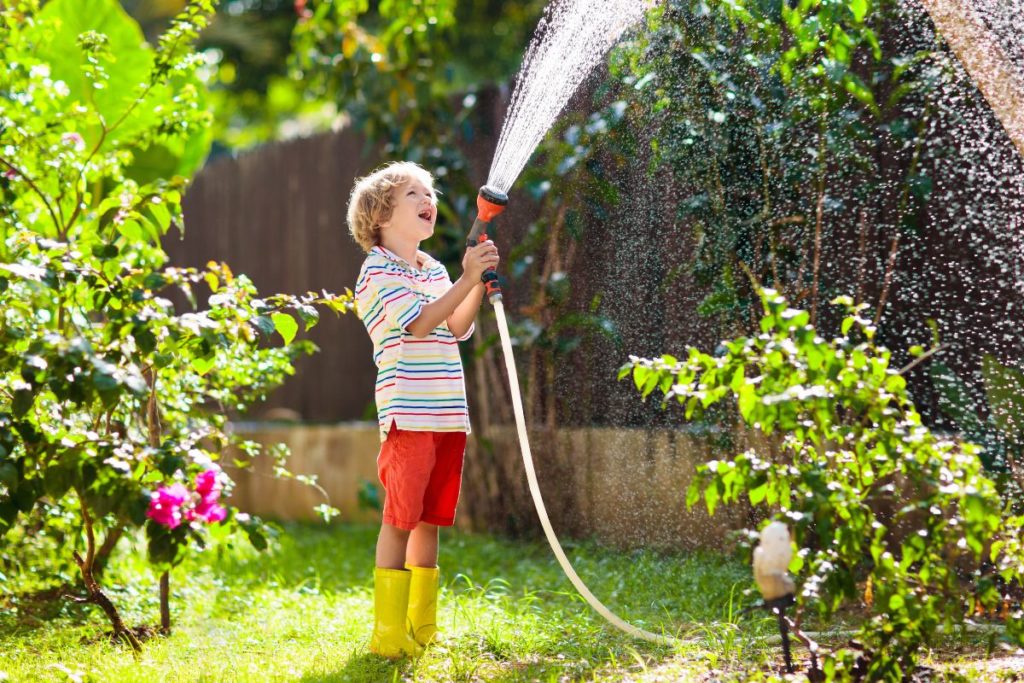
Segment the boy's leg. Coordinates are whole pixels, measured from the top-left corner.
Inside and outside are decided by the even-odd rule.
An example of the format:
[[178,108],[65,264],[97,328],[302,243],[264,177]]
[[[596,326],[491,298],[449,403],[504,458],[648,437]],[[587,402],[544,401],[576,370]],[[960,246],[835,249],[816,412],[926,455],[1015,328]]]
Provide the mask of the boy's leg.
[[408,536],[408,542],[405,552],[405,560],[408,565],[425,568],[436,567],[438,555],[438,529],[436,525],[424,522],[420,522]]
[[383,522],[378,539],[376,549],[376,566],[380,568],[399,569],[404,569],[411,532]]
[[408,614],[412,636],[419,645],[425,646],[432,642],[437,640],[437,603],[439,579],[439,571],[437,567],[422,567],[409,565],[410,575]]
[[412,575],[410,586],[409,617],[414,638],[419,644],[424,645],[437,640],[436,618],[439,577],[437,566],[438,525],[449,525],[453,524],[460,488],[462,468],[466,439],[466,433],[435,433],[434,437],[436,452],[436,462],[424,495],[424,502],[422,519],[410,536],[407,558]]
[[409,599],[411,572],[403,569],[395,569],[376,567],[374,574],[374,627],[369,646],[370,651],[379,655],[393,659],[409,656],[417,656],[422,653],[422,647],[411,637],[407,614]]
[[372,652],[390,658],[419,655],[423,650],[410,635],[407,615],[410,593],[410,584],[412,573],[404,568],[404,560],[410,531],[384,523],[379,534],[376,551],[376,565],[374,577],[374,627],[369,647]]
[[433,464],[432,440],[429,434],[401,431],[396,426],[390,431],[378,457],[378,473],[385,490],[385,502],[382,525],[376,548],[375,591],[374,609],[375,615],[374,629],[370,644],[372,652],[391,658],[421,654],[422,648],[409,634],[408,610],[412,572],[404,568],[410,533],[415,527],[422,513],[423,492],[427,479],[425,472],[429,472]]
[[436,639],[436,621],[439,572],[437,567],[438,545],[438,526],[421,521],[410,535],[406,556],[407,566],[411,573],[408,613],[413,637],[418,644],[425,646]]

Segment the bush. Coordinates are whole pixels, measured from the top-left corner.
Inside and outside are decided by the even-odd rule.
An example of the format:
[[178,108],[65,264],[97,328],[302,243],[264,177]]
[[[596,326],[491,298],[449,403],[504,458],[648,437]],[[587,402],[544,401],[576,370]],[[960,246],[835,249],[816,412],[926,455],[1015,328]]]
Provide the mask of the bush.
[[[1019,538],[1022,519],[1010,515],[993,482],[985,476],[976,446],[935,435],[925,426],[906,392],[905,371],[890,368],[890,352],[874,344],[875,327],[847,297],[835,300],[847,309],[839,337],[829,342],[819,337],[806,311],[793,309],[773,290],[762,290],[764,314],[758,335],[725,342],[717,356],[691,349],[685,362],[667,355],[653,360],[632,358],[619,377],[631,376],[644,397],[656,390],[684,405],[687,420],[716,404],[733,399],[744,424],[777,437],[784,457],[773,459],[753,450],[700,466],[688,495],[689,506],[703,499],[712,514],[719,505],[746,500],[792,527],[796,551],[790,570],[798,577],[797,616],[813,611],[825,620],[847,605],[865,609],[868,615],[856,635],[864,650],[840,648],[824,657],[823,668],[833,676],[899,680],[913,672],[920,648],[932,641],[940,624],[951,629],[978,612],[1007,613],[1009,584],[1019,586],[1024,560]],[[933,352],[914,347],[917,365]]]
[[[202,546],[207,524],[243,530],[257,547],[266,547],[262,524],[219,504],[232,482],[217,464],[222,452],[238,440],[228,433],[224,410],[242,410],[292,374],[292,359],[315,349],[310,341],[293,342],[300,318],[307,329],[318,321],[317,304],[341,313],[350,307],[350,297],[327,294],[258,296],[250,280],[215,262],[200,270],[168,267],[159,240],[173,224],[181,225],[181,191],[209,148],[203,86],[194,73],[200,61],[190,45],[213,11],[212,0],[189,2],[153,50],[115,0],[53,0],[40,8],[38,0],[5,3],[0,13],[5,68],[0,78],[4,108],[0,118],[0,317],[0,537],[46,535],[50,521],[56,534],[74,528],[69,545],[89,600],[103,607],[117,635],[140,648],[97,582],[103,558],[126,528],[145,527],[150,561],[166,572],[192,544]],[[200,285],[210,288],[209,309],[199,310],[193,289]],[[167,297],[175,289],[194,309],[180,314]],[[260,343],[276,331],[285,340],[282,348]],[[31,519],[32,534],[10,532]],[[163,627],[169,628],[165,574]],[[250,457],[260,450],[256,444],[240,443]],[[7,547],[0,559],[10,560],[18,554]],[[105,529],[107,543],[97,543],[97,534]],[[28,555],[38,562],[46,553]]]

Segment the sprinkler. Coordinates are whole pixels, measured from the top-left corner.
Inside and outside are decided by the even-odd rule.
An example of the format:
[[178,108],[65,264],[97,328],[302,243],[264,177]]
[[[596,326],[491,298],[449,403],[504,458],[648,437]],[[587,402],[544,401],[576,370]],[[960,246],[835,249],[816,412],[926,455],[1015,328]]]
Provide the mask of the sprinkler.
[[[488,239],[487,231],[490,222],[504,210],[508,203],[508,195],[493,186],[484,185],[480,188],[477,199],[477,205],[478,213],[467,240],[467,246],[475,246],[479,243]],[[481,279],[484,284],[488,300],[493,304],[503,298],[495,268],[490,268],[482,274]]]
[[[798,625],[789,620],[785,613],[785,609],[796,604],[794,582],[787,572],[792,556],[792,551],[789,531],[784,523],[776,521],[767,525],[760,533],[760,542],[753,555],[753,571],[755,580],[764,599],[761,603],[741,611],[758,608],[766,609],[777,617],[786,673],[791,674],[795,672],[792,656],[790,638],[791,632],[808,647],[810,654],[810,674],[820,673],[817,660],[818,645],[799,629]],[[810,676],[810,680],[819,680],[814,676]]]

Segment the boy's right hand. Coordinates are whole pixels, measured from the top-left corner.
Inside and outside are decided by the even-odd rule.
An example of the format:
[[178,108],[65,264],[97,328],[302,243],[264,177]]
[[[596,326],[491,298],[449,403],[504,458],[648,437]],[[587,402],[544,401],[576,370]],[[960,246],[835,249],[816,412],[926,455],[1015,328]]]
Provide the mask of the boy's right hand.
[[475,246],[467,247],[462,262],[465,275],[478,282],[484,272],[490,268],[496,268],[500,260],[497,248],[492,241],[488,240]]

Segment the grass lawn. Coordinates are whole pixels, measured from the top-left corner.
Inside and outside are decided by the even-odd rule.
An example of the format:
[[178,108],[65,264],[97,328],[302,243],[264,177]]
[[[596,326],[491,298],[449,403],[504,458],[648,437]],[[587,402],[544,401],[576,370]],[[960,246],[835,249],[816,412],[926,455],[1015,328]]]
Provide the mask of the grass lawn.
[[[586,542],[566,548],[581,577],[614,612],[645,629],[682,633],[688,642],[675,647],[658,646],[626,637],[604,623],[574,592],[545,545],[453,532],[442,533],[442,589],[438,625],[448,638],[418,660],[393,663],[367,653],[372,615],[372,550],[377,529],[371,527],[287,525],[271,553],[257,553],[245,544],[216,545],[177,568],[172,576],[172,636],[150,638],[140,659],[99,636],[108,628],[99,609],[65,602],[45,604],[7,595],[0,597],[0,680],[21,681],[578,681],[652,681],[747,679],[751,671],[776,669],[782,656],[761,637],[773,632],[773,622],[763,613],[736,614],[752,579],[745,564],[711,555],[668,556],[649,552],[621,553]],[[125,541],[105,583],[124,587],[110,592],[128,624],[158,623],[158,579]],[[997,680],[1009,675],[1010,658],[987,659],[982,645],[957,641],[944,644],[939,659],[975,679]],[[8,591],[18,583],[19,577],[9,577]]]

